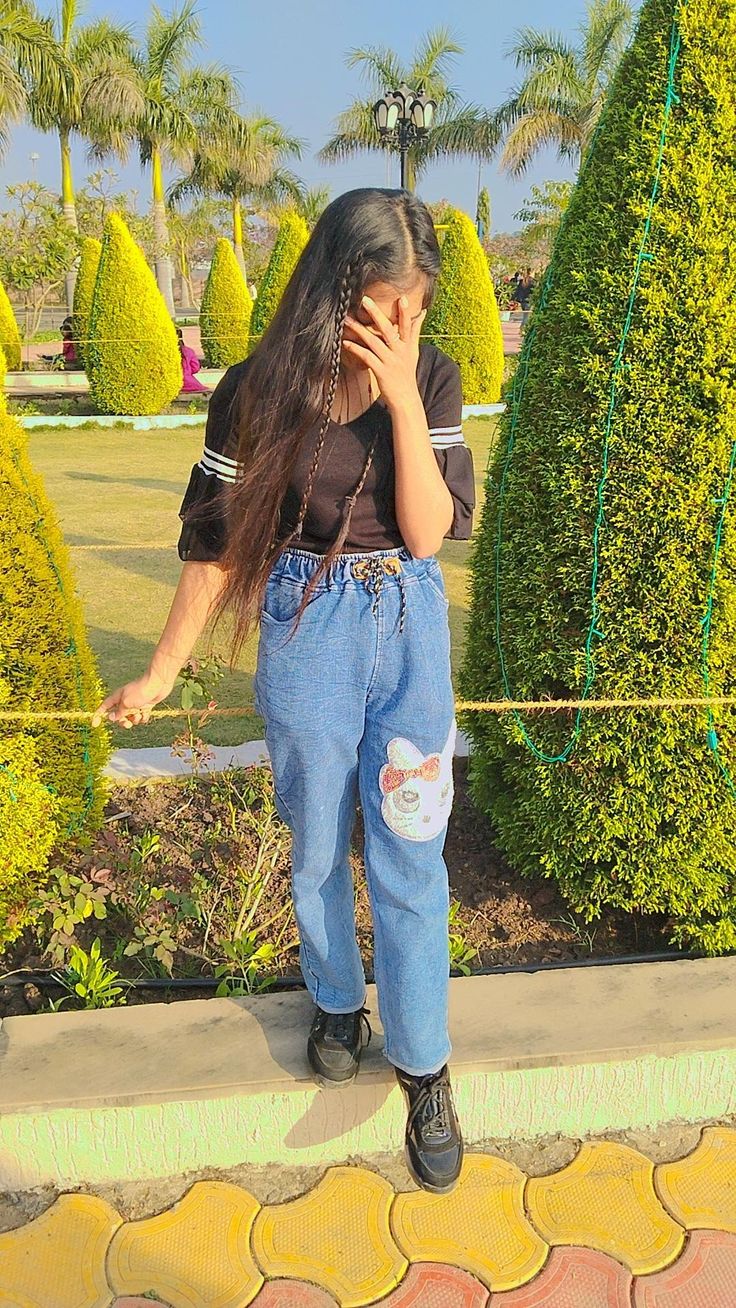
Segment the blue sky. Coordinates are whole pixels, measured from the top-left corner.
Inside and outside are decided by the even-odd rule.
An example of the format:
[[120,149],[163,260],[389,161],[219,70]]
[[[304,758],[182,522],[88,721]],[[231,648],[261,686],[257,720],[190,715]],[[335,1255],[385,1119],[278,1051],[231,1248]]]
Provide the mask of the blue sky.
[[[430,30],[444,25],[465,53],[455,56],[449,79],[463,100],[492,108],[502,100],[514,80],[515,70],[505,51],[516,27],[528,25],[574,34],[586,8],[585,0],[520,0],[506,4],[496,0],[437,0],[362,3],[346,0],[201,0],[200,9],[205,40],[199,60],[226,63],[239,76],[244,108],[266,112],[307,142],[302,160],[292,165],[309,185],[329,185],[332,197],[359,185],[400,185],[398,158],[394,160],[390,178],[380,154],[363,154],[342,165],[321,166],[314,156],[333,132],[336,117],[354,96],[368,94],[361,67],[347,68],[346,53],[356,47],[391,45],[407,64],[420,39]],[[514,216],[533,183],[570,174],[550,151],[540,158],[520,183],[501,174],[495,162],[482,167],[481,180],[491,193],[494,231],[515,229]],[[16,127],[0,170],[4,186],[34,175],[44,183],[58,190],[57,144],[52,136],[41,136],[27,127]],[[431,166],[417,190],[428,203],[445,197],[474,216],[478,181],[478,164],[469,159]],[[88,0],[87,16],[110,15],[142,29],[149,9],[148,0]],[[140,190],[140,209],[147,203],[150,182],[134,160],[126,166],[114,164],[124,186]],[[74,149],[75,181],[79,187],[94,165],[87,165],[83,143],[77,142]],[[39,8],[51,13],[51,0],[39,0]],[[40,155],[35,165],[28,160],[32,152]]]

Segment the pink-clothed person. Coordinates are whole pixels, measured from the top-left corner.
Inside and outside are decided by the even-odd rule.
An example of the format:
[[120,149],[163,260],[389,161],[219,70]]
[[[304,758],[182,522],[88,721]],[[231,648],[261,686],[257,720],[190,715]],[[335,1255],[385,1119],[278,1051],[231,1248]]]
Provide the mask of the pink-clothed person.
[[185,344],[181,329],[177,328],[183,375],[182,391],[209,394],[210,390],[199,381],[194,374],[199,371],[201,366],[199,358],[193,349]]

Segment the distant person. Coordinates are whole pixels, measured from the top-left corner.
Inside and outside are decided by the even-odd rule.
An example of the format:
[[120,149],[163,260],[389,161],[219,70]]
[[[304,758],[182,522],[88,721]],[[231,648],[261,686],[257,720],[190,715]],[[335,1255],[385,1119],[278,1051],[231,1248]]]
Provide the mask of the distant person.
[[527,266],[524,270],[523,276],[519,280],[515,289],[515,298],[520,307],[523,311],[528,311],[535,284],[531,268]]
[[185,344],[181,327],[176,327],[182,366],[183,382],[181,388],[182,392],[210,394],[210,390],[199,381],[194,374],[200,370],[201,366],[200,360],[194,350]]
[[42,354],[40,357],[43,361],[51,363],[55,368],[71,370],[82,368],[77,353],[73,330],[73,321],[71,316],[67,316],[63,321],[60,328],[62,343],[61,353],[53,355]]

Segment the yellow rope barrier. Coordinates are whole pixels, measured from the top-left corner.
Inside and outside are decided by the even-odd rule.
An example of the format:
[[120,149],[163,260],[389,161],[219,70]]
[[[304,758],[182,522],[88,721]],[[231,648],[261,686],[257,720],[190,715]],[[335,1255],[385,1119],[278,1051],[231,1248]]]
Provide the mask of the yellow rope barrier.
[[[583,709],[587,711],[736,707],[736,696],[670,698],[666,697],[550,700],[524,701],[455,701],[456,712],[493,712],[498,714],[510,712],[551,712]],[[80,721],[91,719],[93,711],[71,710],[64,711],[48,710],[12,710],[0,709],[0,721],[13,720],[31,721],[38,720]],[[187,710],[179,708],[153,709],[149,718],[176,718],[205,713],[209,717],[234,717],[257,713],[254,704],[236,707],[208,709],[204,706]]]

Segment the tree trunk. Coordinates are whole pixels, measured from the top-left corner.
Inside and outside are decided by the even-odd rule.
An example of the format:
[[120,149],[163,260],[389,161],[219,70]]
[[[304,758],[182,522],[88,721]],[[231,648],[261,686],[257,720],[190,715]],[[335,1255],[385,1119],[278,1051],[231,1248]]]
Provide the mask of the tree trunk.
[[152,156],[153,201],[152,209],[155,251],[154,255],[157,284],[170,314],[174,316],[173,281],[173,268],[169,250],[169,237],[164,194],[161,156],[158,147],[154,146]]
[[234,252],[239,266],[245,280],[246,278],[246,269],[244,257],[243,246],[242,214],[240,200],[236,195],[232,202],[233,226],[233,238]]
[[[63,216],[74,230],[78,231],[71,163],[70,145],[68,132],[61,130],[60,135],[61,167],[61,196]],[[67,271],[65,279],[65,287],[67,311],[71,315],[73,308],[73,303],[77,272],[77,265],[76,260],[72,267]]]

